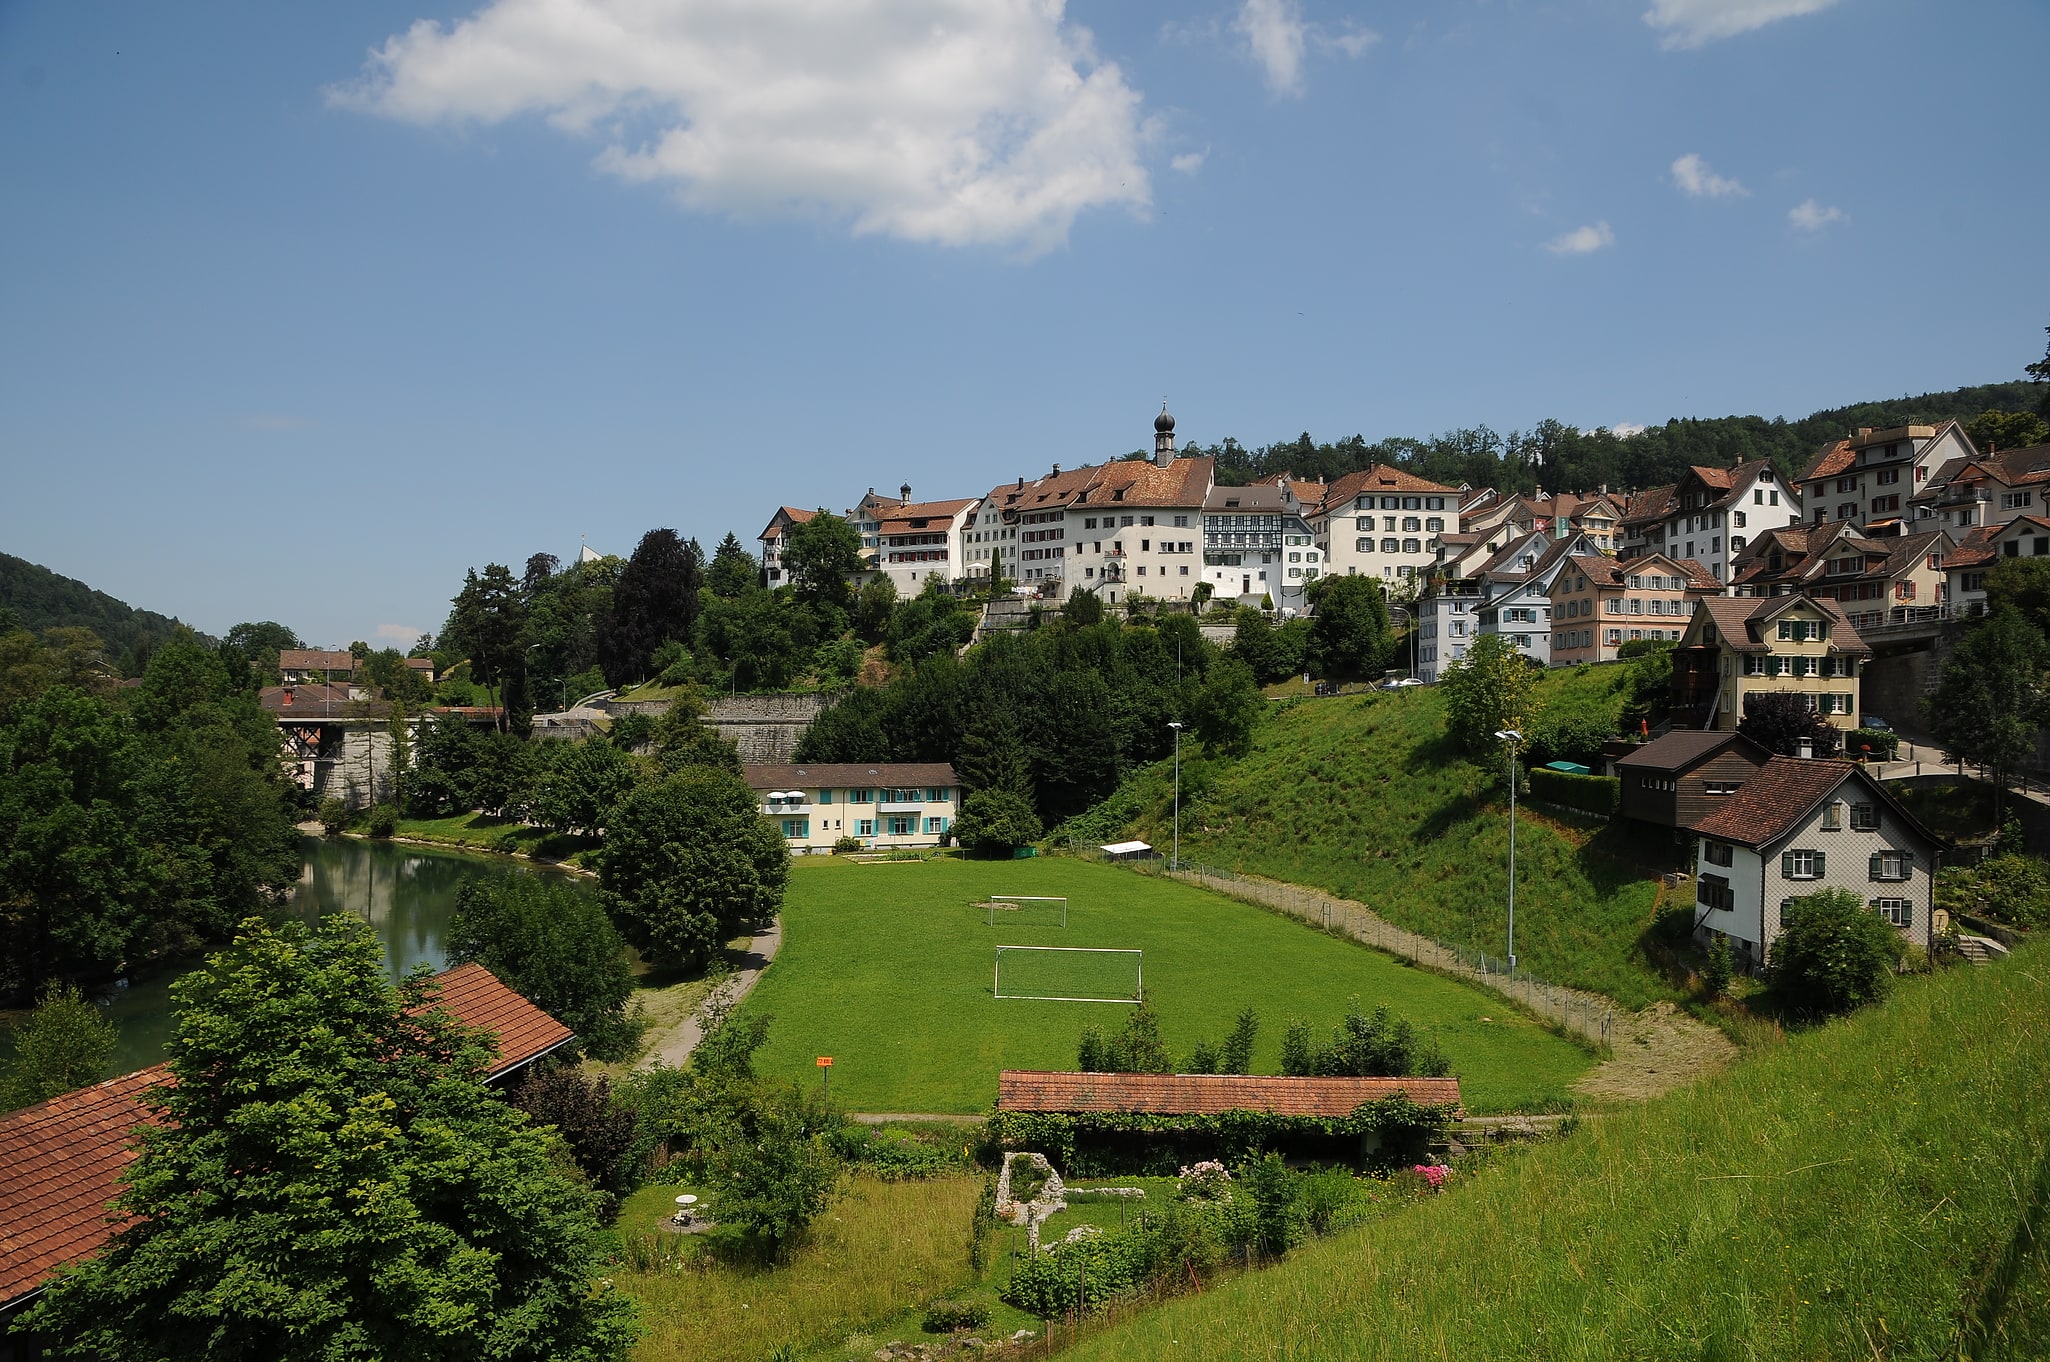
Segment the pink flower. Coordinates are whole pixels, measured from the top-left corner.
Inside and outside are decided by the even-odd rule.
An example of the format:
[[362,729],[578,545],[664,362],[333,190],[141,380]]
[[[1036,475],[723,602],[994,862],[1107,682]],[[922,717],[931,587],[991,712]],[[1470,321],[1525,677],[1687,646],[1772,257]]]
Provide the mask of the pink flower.
[[1413,1166],[1413,1171],[1424,1178],[1434,1192],[1440,1190],[1451,1170],[1445,1165],[1420,1165]]

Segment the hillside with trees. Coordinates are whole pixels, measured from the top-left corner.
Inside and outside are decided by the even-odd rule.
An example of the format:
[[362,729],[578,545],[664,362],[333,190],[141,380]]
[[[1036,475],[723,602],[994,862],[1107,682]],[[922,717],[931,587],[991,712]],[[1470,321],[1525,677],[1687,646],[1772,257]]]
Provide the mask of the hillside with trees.
[[170,641],[182,626],[177,619],[134,607],[78,581],[17,557],[0,552],[0,634],[18,627],[39,635],[51,628],[88,628],[107,648],[110,660],[127,676],[139,676],[152,651]]

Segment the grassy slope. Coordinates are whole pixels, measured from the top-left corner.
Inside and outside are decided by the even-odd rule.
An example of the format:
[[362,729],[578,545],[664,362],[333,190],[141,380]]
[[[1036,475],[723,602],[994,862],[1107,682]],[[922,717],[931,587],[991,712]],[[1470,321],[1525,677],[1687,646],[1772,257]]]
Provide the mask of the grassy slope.
[[[614,1273],[618,1288],[635,1301],[645,1334],[634,1355],[652,1362],[723,1362],[727,1359],[768,1357],[777,1346],[822,1344],[871,1325],[893,1320],[906,1311],[973,1282],[967,1261],[968,1228],[982,1179],[966,1176],[886,1184],[867,1177],[849,1180],[788,1265],[768,1271],[717,1265]],[[676,1187],[645,1188],[623,1206],[618,1226],[624,1235],[646,1234],[671,1210]],[[865,1356],[878,1345],[869,1341],[859,1354]]]
[[[1444,741],[1442,699],[1434,689],[1301,702],[1274,715],[1259,729],[1252,754],[1240,761],[1183,762],[1182,857],[1324,889],[1361,902],[1400,926],[1499,955],[1504,954],[1507,836],[1502,770],[1476,766]],[[1524,808],[1519,809],[1516,945],[1520,964],[1542,979],[1600,991],[1633,1008],[1673,994],[1638,946],[1658,900],[1657,876],[1669,837],[1618,823],[1593,834]],[[1164,848],[1170,837],[1170,773],[1158,765],[1136,775],[1120,795],[1140,811],[1130,831]],[[1540,693],[1556,704],[1621,704],[1626,667],[1547,674]]]
[[[1301,1252],[1285,1264],[1147,1314],[1080,1347],[1076,1358],[1936,1358],[1956,1355],[1957,1325],[2004,1291],[2006,1337],[1981,1357],[2050,1356],[2050,1061],[2050,947],[2030,946],[2005,965],[1910,980],[1889,1004],[1813,1033],[1672,1096],[1590,1122],[1568,1140],[1497,1163],[1439,1197]],[[2037,1236],[2032,1254],[2022,1226],[2032,1207]]]
[[[1334,1026],[1351,996],[1388,1006],[1438,1038],[1462,1079],[1466,1101],[1476,1110],[1517,1109],[1560,1098],[1591,1063],[1587,1055],[1487,995],[1250,906],[1186,886],[1066,858],[991,863],[953,860],[855,865],[834,857],[794,862],[779,956],[745,1006],[777,1018],[758,1065],[767,1073],[817,1082],[816,1055],[835,1056],[831,1080],[836,1103],[861,1111],[974,1112],[993,1103],[999,1068],[1070,1068],[1084,1025],[1121,1026],[1127,1010],[1119,1006],[991,998],[992,948],[996,943],[1136,947],[1145,951],[1145,976],[1171,1050],[1180,1058],[1201,1038],[1221,1040],[1239,1009],[1251,1003],[1263,1017],[1255,1069],[1277,1073],[1282,1030],[1292,1014]],[[971,903],[994,893],[1065,894],[1072,900],[1069,928],[990,927]]]

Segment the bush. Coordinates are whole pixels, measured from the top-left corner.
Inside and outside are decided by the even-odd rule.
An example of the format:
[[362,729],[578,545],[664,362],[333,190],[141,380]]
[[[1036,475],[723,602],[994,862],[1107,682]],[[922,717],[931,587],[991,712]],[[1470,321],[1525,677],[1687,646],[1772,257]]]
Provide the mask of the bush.
[[559,1068],[529,1075],[507,1095],[512,1105],[527,1113],[535,1124],[553,1127],[564,1142],[578,1168],[593,1187],[613,1198],[622,1195],[637,1184],[647,1156],[637,1146],[637,1113],[614,1097],[605,1077],[586,1077],[574,1068]]
[[1718,933],[1708,952],[1702,975],[1705,990],[1710,998],[1718,997],[1727,992],[1733,975],[1733,963],[1728,936]]
[[1340,1026],[1334,1030],[1329,1047],[1317,1047],[1306,1021],[1293,1021],[1283,1039],[1282,1071],[1289,1076],[1334,1076],[1439,1077],[1449,1072],[1449,1061],[1434,1042],[1418,1035],[1408,1020],[1391,1018],[1386,1006],[1377,1007],[1370,1018],[1362,1014],[1355,1003]]
[[1607,817],[1616,815],[1620,806],[1620,778],[1572,774],[1538,767],[1528,770],[1530,797]]
[[1900,933],[1866,906],[1857,895],[1845,890],[1829,890],[1792,901],[1786,910],[1782,932],[1773,944],[1770,981],[1786,1007],[1798,1015],[1817,1017],[1845,1014],[1885,995],[1907,946]]
[[1891,731],[1859,728],[1853,730],[1846,736],[1844,750],[1846,756],[1854,759],[1865,758],[1892,760],[1897,753],[1899,742],[1898,735]]
[[861,851],[864,847],[859,838],[849,835],[845,835],[836,839],[833,848],[834,854],[841,854]]
[[625,1011],[634,988],[625,942],[592,896],[560,878],[517,871],[462,886],[447,930],[446,949],[450,964],[481,962],[511,988],[569,1026],[589,1054],[605,1060],[623,1060],[632,1056],[641,1028]]
[[1017,848],[1035,842],[1042,834],[1041,822],[1027,799],[1008,790],[991,788],[974,791],[963,800],[952,830],[961,847],[972,855],[987,856],[1008,855]]
[[982,1328],[988,1325],[991,1315],[988,1304],[975,1300],[963,1299],[939,1301],[929,1304],[924,1313],[923,1328],[929,1332],[939,1333]]
[[380,804],[369,810],[365,824],[368,835],[374,838],[389,838],[395,833],[399,819],[399,811],[394,805]]
[[1993,856],[1977,865],[1944,868],[1937,874],[1936,905],[1954,914],[1969,913],[2024,929],[2050,925],[2050,865],[2035,857],[2014,853]]
[[13,1032],[14,1063],[0,1084],[0,1112],[24,1107],[96,1082],[104,1077],[117,1042],[116,1028],[72,985],[53,986],[32,1012]]
[[1546,712],[1533,724],[1526,759],[1533,772],[1548,761],[1565,761],[1592,766],[1598,764],[1603,746],[1616,737],[1616,721],[1605,706]]
[[349,813],[347,805],[340,798],[330,797],[321,802],[317,815],[326,835],[332,836],[340,834],[347,824]]

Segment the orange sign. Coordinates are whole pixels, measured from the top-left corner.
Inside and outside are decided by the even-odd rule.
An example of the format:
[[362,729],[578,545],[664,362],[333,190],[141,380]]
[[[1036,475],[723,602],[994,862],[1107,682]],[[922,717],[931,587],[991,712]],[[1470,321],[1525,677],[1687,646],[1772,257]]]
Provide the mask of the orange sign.
[[832,1056],[818,1056],[816,1062],[818,1067],[826,1068],[832,1066],[834,1061]]

